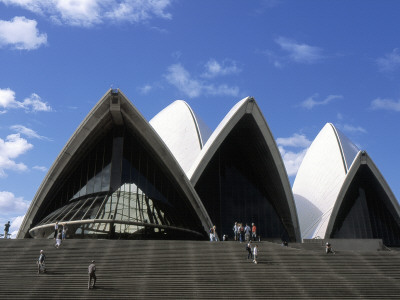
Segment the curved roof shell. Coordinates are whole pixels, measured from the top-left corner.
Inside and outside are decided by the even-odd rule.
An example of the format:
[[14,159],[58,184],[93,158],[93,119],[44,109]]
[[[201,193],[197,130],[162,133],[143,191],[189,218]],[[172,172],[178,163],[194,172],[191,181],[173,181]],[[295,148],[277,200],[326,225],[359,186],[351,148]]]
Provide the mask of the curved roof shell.
[[[221,122],[212,134],[196,159],[188,173],[190,180],[197,190],[196,186],[206,169],[214,158],[219,150],[227,140],[238,127],[245,127],[246,133],[235,139],[236,144],[231,145],[232,152],[239,144],[245,154],[245,159],[249,159],[254,170],[252,170],[254,178],[259,181],[258,186],[268,194],[274,202],[272,203],[288,232],[292,241],[300,241],[300,235],[295,204],[284,164],[274,139],[265,119],[256,102],[253,98],[247,97],[238,102],[229,112]],[[256,148],[246,147],[246,139],[252,136],[254,137],[252,145]],[[259,153],[260,160],[255,162],[252,155],[256,152]],[[200,196],[204,201],[204,197]]]
[[121,91],[117,91],[109,90],[99,101],[89,113],[73,134],[58,156],[46,175],[39,188],[26,214],[19,231],[17,237],[20,238],[28,237],[28,231],[38,222],[37,216],[52,192],[60,182],[60,178],[70,171],[71,166],[78,158],[84,154],[88,147],[103,131],[115,126],[125,126],[132,129],[139,135],[141,140],[151,149],[155,156],[155,159],[161,163],[166,171],[185,196],[187,200],[196,213],[206,233],[212,224],[205,209],[181,167],[155,131],[130,101],[126,97]]
[[[359,226],[371,227],[370,222],[373,226],[376,220],[369,220],[371,217],[374,218],[374,211],[380,211],[382,206],[386,206],[393,218],[393,223],[398,223],[385,231],[389,232],[393,232],[388,235],[381,228],[381,232],[370,227],[368,231],[375,231],[374,238],[383,238],[386,244],[390,243],[388,236],[391,236],[392,242],[398,244],[400,240],[400,206],[392,191],[381,173],[366,151],[359,151],[346,176],[338,195],[329,220],[325,235],[325,239],[334,236],[335,226],[344,221],[342,216],[338,215],[342,209],[354,183],[358,186],[355,187],[358,188],[360,182],[372,189],[376,191],[369,203],[363,204],[363,210],[367,216],[361,217],[367,220],[366,224],[358,224],[358,228]],[[357,193],[362,195],[366,191],[362,191]],[[372,233],[363,232],[366,235]],[[398,240],[395,242],[392,240]]]
[[177,160],[180,164],[183,170],[187,173],[209,137],[211,133],[211,131],[203,121],[199,118],[196,115],[187,103],[182,100],[177,100],[165,108],[154,117],[149,122],[166,144]]
[[325,237],[326,229],[334,206],[338,195],[341,189],[347,173],[358,151],[357,147],[330,123],[327,123],[319,133],[309,148],[299,168],[293,186],[293,193],[296,204],[300,225],[302,238]]
[[365,151],[361,151],[348,139],[330,123],[327,123],[317,136],[308,150],[298,171],[293,187],[293,192],[299,217],[302,238],[382,238],[385,244],[400,245],[400,209],[399,204],[384,178],[372,160]]

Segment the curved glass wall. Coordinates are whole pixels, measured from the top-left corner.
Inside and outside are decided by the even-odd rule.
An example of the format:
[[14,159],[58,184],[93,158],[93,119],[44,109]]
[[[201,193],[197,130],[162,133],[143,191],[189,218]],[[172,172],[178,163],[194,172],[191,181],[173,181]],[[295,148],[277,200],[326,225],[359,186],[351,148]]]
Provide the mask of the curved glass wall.
[[151,150],[145,147],[138,137],[123,128],[117,128],[104,135],[102,139],[78,165],[75,170],[49,203],[47,211],[51,211],[31,229],[30,234],[34,237],[47,238],[54,234],[53,224],[57,221],[61,224],[67,224],[69,237],[81,238],[86,237],[136,239],[181,239],[201,239],[205,237],[200,221],[193,209],[181,192],[177,183],[171,180],[172,176],[168,172],[154,156]]
[[361,166],[354,178],[344,198],[333,227],[331,238],[381,238],[386,246],[400,246],[400,223],[399,216],[394,215],[395,210],[388,197],[379,183],[373,174],[367,166]]
[[[257,227],[257,234],[264,238],[274,239],[295,240],[294,230],[290,236],[283,222],[283,216],[278,213],[284,209],[286,199],[282,194],[280,181],[267,145],[252,117],[248,116],[243,118],[228,135],[206,167],[195,186],[198,193],[212,221],[217,227],[217,231],[220,236],[225,234],[232,238],[233,233],[232,229],[234,222],[252,225],[253,221]],[[279,201],[281,207],[276,206]]]

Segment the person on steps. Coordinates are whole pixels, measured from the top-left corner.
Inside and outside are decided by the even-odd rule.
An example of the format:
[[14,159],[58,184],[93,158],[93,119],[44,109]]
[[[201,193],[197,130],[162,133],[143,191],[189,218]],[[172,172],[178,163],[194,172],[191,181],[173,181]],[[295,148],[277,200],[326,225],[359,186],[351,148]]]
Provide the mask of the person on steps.
[[9,222],[5,224],[4,233],[4,238],[7,239],[8,237],[10,225],[10,221],[7,221]]
[[257,263],[258,250],[258,245],[255,245],[253,249],[253,261],[256,265],[258,262]]
[[37,262],[37,268],[38,266],[37,274],[40,274],[41,271],[43,271],[43,273],[46,273],[46,269],[45,264],[46,257],[44,253],[44,250],[40,250],[40,255]]
[[[95,288],[96,280],[97,278],[95,273],[96,271],[96,267],[94,259],[93,261],[92,259],[91,263],[88,268],[89,279],[88,280],[88,289],[93,288]],[[93,278],[93,285],[91,285],[91,282]]]
[[248,253],[247,259],[252,259],[253,257],[252,250],[251,239],[246,246],[246,251],[247,249]]

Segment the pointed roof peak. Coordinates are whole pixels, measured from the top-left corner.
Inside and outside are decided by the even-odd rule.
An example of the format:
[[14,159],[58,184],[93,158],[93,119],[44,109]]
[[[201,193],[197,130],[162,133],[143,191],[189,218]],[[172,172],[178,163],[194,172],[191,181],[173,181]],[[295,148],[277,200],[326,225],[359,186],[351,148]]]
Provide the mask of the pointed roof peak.
[[183,100],[175,100],[156,115],[149,122],[162,139],[166,144],[180,164],[184,171],[187,172],[198,154],[211,134],[211,131],[205,123],[196,115],[187,102]]

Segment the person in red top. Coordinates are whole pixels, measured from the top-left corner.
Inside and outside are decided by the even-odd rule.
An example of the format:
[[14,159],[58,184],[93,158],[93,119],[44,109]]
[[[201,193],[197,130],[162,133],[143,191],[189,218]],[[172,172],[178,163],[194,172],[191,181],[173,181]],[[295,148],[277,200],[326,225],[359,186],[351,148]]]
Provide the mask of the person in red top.
[[256,227],[254,223],[252,223],[252,237],[253,241],[256,241],[257,234],[256,231]]

